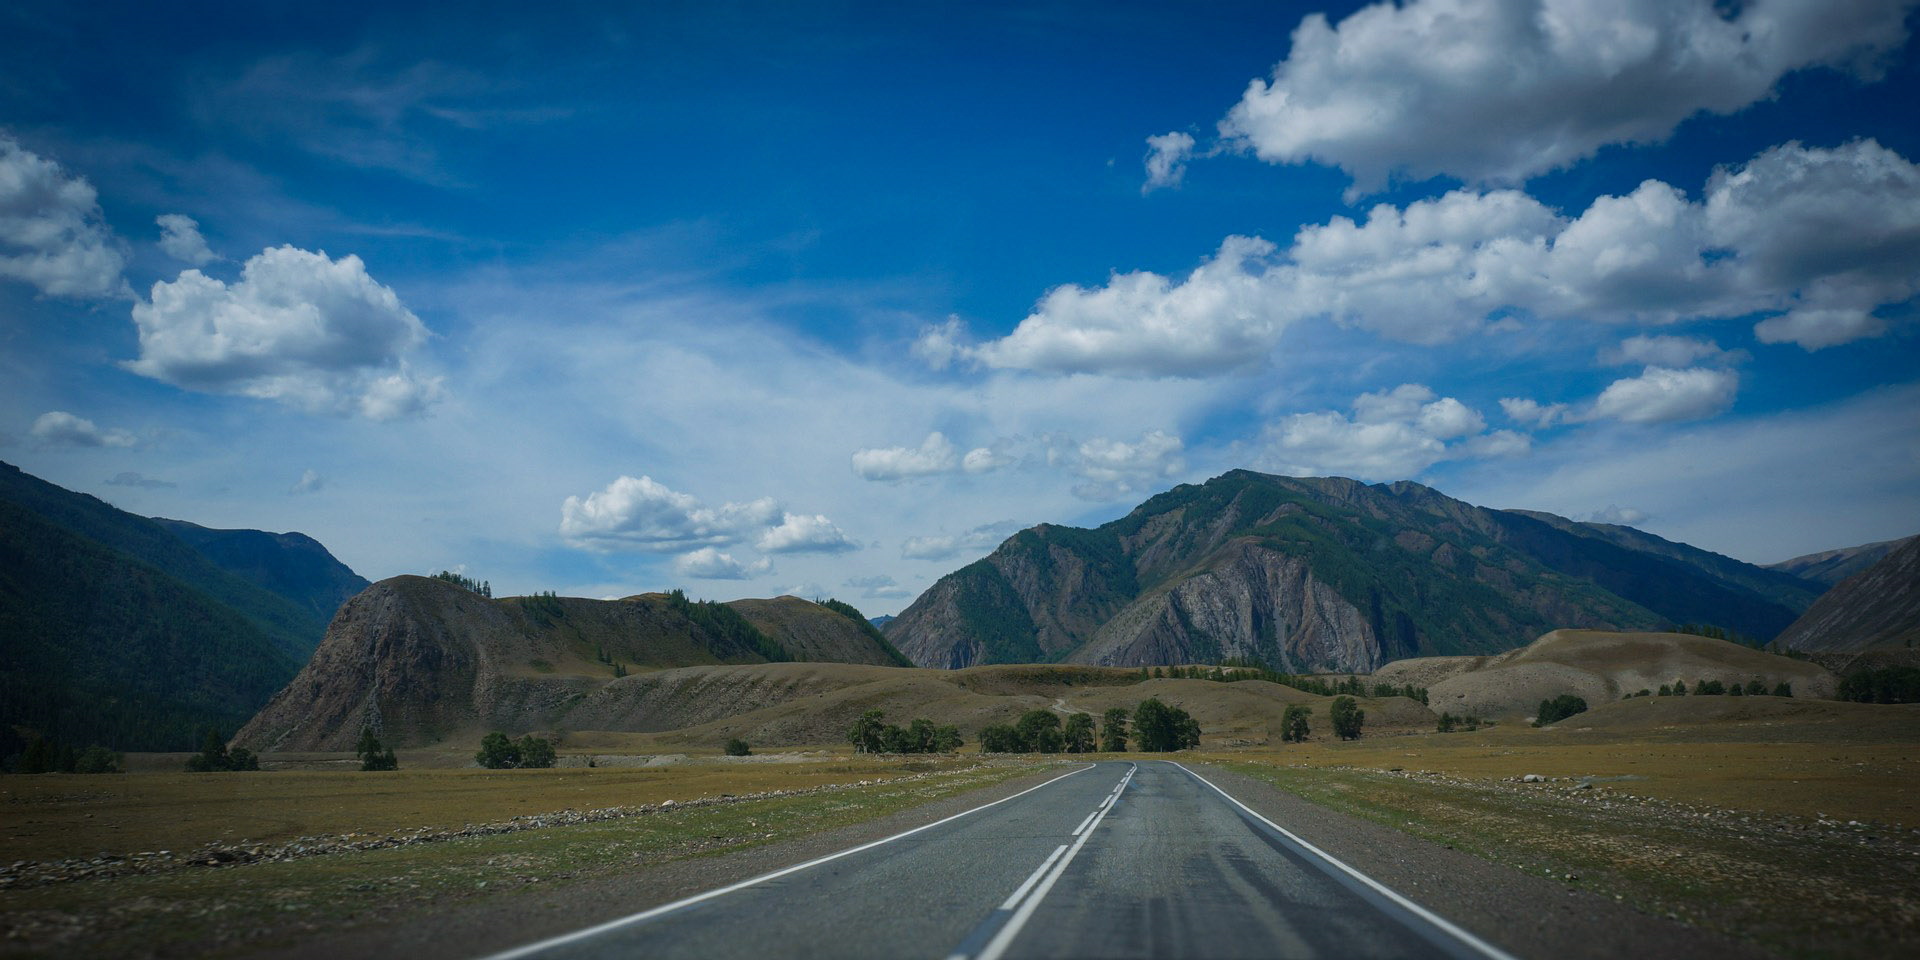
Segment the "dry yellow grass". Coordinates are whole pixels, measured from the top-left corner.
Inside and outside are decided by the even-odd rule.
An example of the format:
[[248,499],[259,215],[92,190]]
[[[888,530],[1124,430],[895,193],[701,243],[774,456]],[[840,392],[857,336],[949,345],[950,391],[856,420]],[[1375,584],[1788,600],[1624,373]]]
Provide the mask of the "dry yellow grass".
[[810,763],[689,764],[651,769],[454,770],[408,769],[390,773],[307,771],[211,774],[36,775],[0,778],[0,809],[6,810],[0,860],[46,860],[109,853],[193,849],[210,842],[270,842],[323,834],[378,834],[421,827],[452,828],[528,814],[622,806],[849,783],[888,774],[957,766],[973,761],[950,758],[913,762],[849,757]]

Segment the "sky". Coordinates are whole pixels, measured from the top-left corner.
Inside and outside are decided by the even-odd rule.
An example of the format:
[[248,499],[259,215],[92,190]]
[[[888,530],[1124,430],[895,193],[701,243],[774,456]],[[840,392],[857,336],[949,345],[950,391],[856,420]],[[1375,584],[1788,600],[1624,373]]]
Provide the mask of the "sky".
[[1219,3],[723,3],[431,5],[8,3],[0,13],[0,460],[142,515],[312,535],[368,579],[453,569],[516,593],[615,597],[678,586],[699,597],[834,596],[883,615],[1026,525],[1114,520],[1154,493],[1235,469],[1420,482],[1475,504],[1626,524],[1755,563],[1920,532],[1920,21],[1914,0],[1423,0],[1365,5]]

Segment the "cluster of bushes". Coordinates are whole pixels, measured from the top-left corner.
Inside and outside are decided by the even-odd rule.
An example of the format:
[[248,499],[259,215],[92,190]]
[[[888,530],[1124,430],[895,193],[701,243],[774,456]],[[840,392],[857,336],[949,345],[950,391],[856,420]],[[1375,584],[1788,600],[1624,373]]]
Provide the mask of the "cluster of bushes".
[[1091,713],[1073,713],[1063,722],[1055,712],[1043,709],[1026,712],[1012,725],[990,725],[981,731],[982,753],[1056,753],[1127,752],[1130,744],[1140,752],[1170,752],[1199,746],[1201,731],[1197,722],[1183,709],[1166,705],[1156,698],[1147,698],[1130,713],[1123,707],[1109,708],[1097,724]]
[[490,599],[492,594],[489,582],[475,580],[453,571],[443,570],[437,573],[431,574],[430,578],[450,583],[468,590],[479,595]]
[[215,729],[209,729],[205,733],[200,753],[188,758],[184,768],[187,772],[205,772],[256,771],[260,769],[257,757],[253,752],[245,748],[235,748],[229,753],[224,737]]
[[481,766],[490,769],[534,768],[552,768],[556,759],[556,753],[553,743],[548,739],[526,735],[518,740],[513,740],[503,733],[496,731],[485,736],[474,760]]
[[1444,711],[1437,723],[1436,730],[1440,733],[1447,733],[1459,731],[1474,731],[1479,729],[1484,725],[1492,725],[1476,716],[1470,715],[1462,717],[1456,717]]
[[728,756],[751,756],[750,746],[744,739],[736,738],[731,738],[724,744],[724,753]]
[[1533,725],[1537,727],[1557,722],[1588,710],[1588,705],[1583,698],[1570,694],[1563,694],[1540,702]]
[[965,742],[953,725],[937,725],[925,718],[916,718],[906,727],[884,723],[884,711],[873,709],[865,712],[851,727],[848,736],[857,753],[890,753],[895,754],[950,753],[957,751]]
[[398,770],[397,757],[392,749],[384,747],[371,728],[365,728],[356,746],[356,754],[361,760],[361,771],[391,771]]
[[1838,699],[1855,702],[1888,704],[1920,702],[1920,668],[1897,666],[1855,671],[1842,678],[1838,692]]
[[1721,627],[1712,625],[1687,623],[1679,625],[1673,632],[1723,640],[1758,649],[1764,648],[1765,642],[1744,634]]
[[17,755],[8,758],[8,767],[15,772],[25,774],[49,773],[53,772],[89,774],[122,772],[123,755],[97,744],[78,751],[70,744],[44,737],[36,737]]
[[[1691,691],[1684,681],[1677,681],[1672,684],[1663,684],[1654,695],[1660,696],[1715,695],[1793,697],[1791,684],[1783,681],[1769,690],[1763,682],[1756,678],[1742,685],[1739,681],[1697,680]],[[1648,696],[1650,692],[1644,689],[1631,696]]]

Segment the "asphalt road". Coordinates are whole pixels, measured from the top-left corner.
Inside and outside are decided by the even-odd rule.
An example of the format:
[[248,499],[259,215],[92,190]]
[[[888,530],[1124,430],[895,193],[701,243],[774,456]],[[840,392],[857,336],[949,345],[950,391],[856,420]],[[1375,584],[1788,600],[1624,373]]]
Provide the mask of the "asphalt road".
[[1094,764],[1003,800],[909,832],[561,937],[499,953],[494,959],[841,957],[845,958],[1236,957],[1420,957],[1505,958],[1504,954],[1310,847],[1174,762]]

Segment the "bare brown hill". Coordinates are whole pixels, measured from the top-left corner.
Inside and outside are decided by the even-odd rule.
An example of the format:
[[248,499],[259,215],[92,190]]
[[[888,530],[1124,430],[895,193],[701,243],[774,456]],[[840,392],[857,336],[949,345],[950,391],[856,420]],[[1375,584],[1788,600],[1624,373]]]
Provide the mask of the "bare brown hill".
[[1906,648],[1920,642],[1920,537],[1908,539],[1867,569],[1846,578],[1820,598],[1774,641],[1777,648],[1807,651],[1856,652],[1879,648]]
[[822,607],[814,614],[796,607],[807,602],[787,597],[761,612],[772,633],[756,629],[750,618],[725,605],[692,603],[678,596],[649,595],[611,601],[546,596],[490,599],[437,579],[403,576],[376,583],[343,605],[311,661],[236,736],[235,743],[265,750],[339,750],[351,748],[363,728],[372,727],[393,745],[412,746],[471,736],[476,730],[548,728],[601,694],[620,671],[708,664],[752,664],[822,655],[843,655],[874,664],[890,660],[852,619]]
[[1496,657],[1419,658],[1387,664],[1372,675],[1378,681],[1428,686],[1432,710],[1510,720],[1532,716],[1540,701],[1563,694],[1577,695],[1592,705],[1618,700],[1641,689],[1654,690],[1679,680],[1691,687],[1701,680],[1746,683],[1757,678],[1770,689],[1782,682],[1790,683],[1796,697],[1831,698],[1838,682],[1830,672],[1814,664],[1779,656],[1725,641],[1684,634],[1556,630],[1518,650]]

